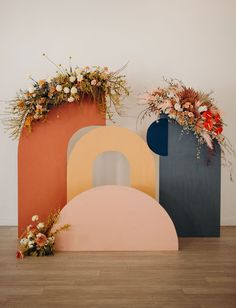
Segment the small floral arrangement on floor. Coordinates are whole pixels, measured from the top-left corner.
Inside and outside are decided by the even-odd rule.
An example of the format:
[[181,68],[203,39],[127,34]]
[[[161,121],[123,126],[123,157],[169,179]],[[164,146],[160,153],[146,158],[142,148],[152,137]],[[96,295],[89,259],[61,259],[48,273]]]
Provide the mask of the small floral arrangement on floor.
[[45,256],[54,254],[54,245],[57,234],[62,231],[69,230],[67,229],[71,226],[67,224],[52,232],[52,228],[58,220],[60,214],[60,210],[58,210],[54,213],[51,213],[48,217],[46,223],[38,222],[39,218],[38,215],[32,216],[32,221],[33,223],[28,226],[25,231],[22,235],[19,240],[19,246],[16,255],[17,258],[23,258],[26,256]]
[[5,121],[6,127],[11,133],[11,137],[18,138],[23,128],[26,127],[30,130],[34,122],[45,119],[48,113],[51,109],[64,103],[82,103],[84,96],[90,96],[98,105],[98,107],[103,116],[107,115],[110,120],[113,114],[112,110],[113,106],[115,110],[120,116],[122,106],[121,101],[124,97],[129,95],[129,91],[127,87],[125,76],[120,74],[124,67],[117,71],[113,72],[109,71],[108,67],[101,67],[97,66],[89,67],[87,66],[82,68],[78,67],[72,68],[70,59],[70,65],[69,69],[64,69],[61,65],[57,65],[53,62],[44,54],[47,59],[57,67],[58,71],[55,77],[44,79],[37,81],[30,77],[33,82],[32,87],[25,91],[20,90],[15,99],[11,100],[11,105],[7,108],[7,112],[8,117]]
[[167,84],[167,87],[159,87],[151,92],[147,92],[144,104],[146,108],[140,113],[141,120],[148,116],[155,115],[159,119],[163,113],[168,116],[168,118],[173,120],[183,127],[183,132],[188,132],[192,131],[196,137],[198,142],[197,152],[197,156],[199,159],[201,145],[205,143],[211,151],[213,149],[213,144],[215,139],[221,147],[222,152],[223,164],[227,165],[231,170],[233,164],[225,158],[225,151],[235,156],[235,152],[229,140],[222,134],[224,123],[219,110],[215,104],[213,99],[211,96],[212,93],[204,93],[185,86],[182,82],[176,79],[169,79],[171,80],[164,79]]

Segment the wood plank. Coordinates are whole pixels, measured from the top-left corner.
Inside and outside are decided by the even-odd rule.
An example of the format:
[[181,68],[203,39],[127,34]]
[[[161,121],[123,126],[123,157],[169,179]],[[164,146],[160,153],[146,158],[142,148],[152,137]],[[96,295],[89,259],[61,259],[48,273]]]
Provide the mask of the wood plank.
[[119,308],[155,308],[160,307],[173,308],[236,308],[236,227],[223,227],[221,231],[222,235],[220,238],[180,238],[180,244],[181,250],[176,252],[68,252],[59,252],[53,257],[28,257],[22,260],[16,260],[15,255],[17,231],[17,227],[0,227],[0,307],[46,307]]

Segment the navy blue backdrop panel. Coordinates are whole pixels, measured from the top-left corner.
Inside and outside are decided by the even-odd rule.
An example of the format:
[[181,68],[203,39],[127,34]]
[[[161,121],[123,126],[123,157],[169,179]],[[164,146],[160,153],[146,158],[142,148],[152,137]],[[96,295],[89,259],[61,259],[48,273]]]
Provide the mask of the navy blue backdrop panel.
[[185,133],[181,136],[182,127],[173,121],[168,121],[168,156],[160,156],[160,181],[159,202],[166,210],[174,222],[179,237],[216,237],[220,236],[220,200],[221,178],[221,153],[219,144],[215,141],[214,145],[214,152],[211,154],[205,144],[201,147],[200,159],[196,159],[197,147],[197,141],[195,136],[191,133],[187,134]]

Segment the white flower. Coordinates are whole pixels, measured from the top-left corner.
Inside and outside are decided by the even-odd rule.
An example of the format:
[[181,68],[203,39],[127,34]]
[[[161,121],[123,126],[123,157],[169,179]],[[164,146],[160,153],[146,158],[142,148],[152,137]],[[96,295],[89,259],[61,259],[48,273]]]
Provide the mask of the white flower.
[[75,71],[76,75],[79,75],[82,71],[82,69],[78,68],[76,68]]
[[34,93],[34,88],[32,87],[31,86],[28,90],[30,94]]
[[77,76],[77,81],[79,82],[83,80],[83,75],[80,73],[78,73]]
[[77,88],[76,87],[72,87],[71,89],[71,93],[74,94],[78,93],[77,92]]
[[28,243],[28,239],[26,238],[22,238],[20,241],[21,246],[22,245],[26,245]]
[[37,215],[33,215],[32,217],[32,221],[37,221],[39,218],[39,216]]
[[37,225],[37,227],[39,230],[44,228],[44,224],[45,223],[41,222]]
[[26,237],[29,239],[34,237],[34,236],[33,232],[29,232],[28,236]]
[[182,111],[181,105],[179,103],[175,103],[174,107],[176,111],[177,110],[178,111]]
[[200,106],[198,109],[199,113],[206,111],[207,111],[207,106]]
[[98,82],[94,79],[91,81],[91,85],[95,86],[97,83]]
[[48,241],[52,243],[54,243],[55,239],[55,237],[53,236],[49,237],[48,236]]
[[28,247],[31,248],[33,247],[35,242],[33,241],[29,241],[28,243]]
[[65,92],[63,93],[67,93],[66,94],[70,92],[70,89],[68,87],[64,87],[63,91]]
[[70,76],[69,80],[71,81],[69,82],[73,82],[77,79],[76,78],[75,76]]
[[60,92],[62,91],[62,86],[61,85],[57,85],[56,88],[57,91]]
[[73,102],[74,101],[74,97],[70,96],[68,99],[68,102]]

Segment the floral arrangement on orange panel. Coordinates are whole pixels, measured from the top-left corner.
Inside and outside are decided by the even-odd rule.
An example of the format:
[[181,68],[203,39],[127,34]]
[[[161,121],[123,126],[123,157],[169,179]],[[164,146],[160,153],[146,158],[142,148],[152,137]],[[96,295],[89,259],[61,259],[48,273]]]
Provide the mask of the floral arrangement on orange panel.
[[44,120],[50,110],[62,104],[73,103],[79,104],[83,102],[83,96],[89,96],[97,105],[99,110],[104,117],[107,116],[111,121],[114,109],[120,116],[122,113],[122,99],[130,94],[125,77],[126,76],[120,74],[124,67],[116,71],[110,71],[108,67],[93,66],[77,67],[73,68],[71,65],[71,56],[70,61],[69,69],[65,68],[61,65],[56,64],[44,54],[44,55],[57,69],[56,76],[43,79],[38,81],[29,76],[33,83],[29,89],[25,90],[20,90],[15,99],[11,100],[11,103],[6,112],[8,118],[5,121],[6,129],[10,130],[10,136],[17,139],[25,126],[30,132],[34,122]]
[[197,91],[190,87],[186,87],[182,82],[176,79],[169,79],[171,80],[164,79],[167,84],[167,87],[159,87],[153,91],[147,92],[147,96],[145,98],[145,108],[140,115],[141,119],[143,119],[147,116],[156,115],[158,120],[163,114],[167,115],[170,120],[173,120],[183,127],[183,132],[193,132],[197,139],[198,144],[197,149],[197,158],[200,158],[200,153],[201,145],[206,144],[209,149],[213,151],[214,145],[214,141],[217,141],[221,147],[223,164],[230,169],[231,180],[232,178],[232,162],[226,159],[226,152],[227,152],[235,157],[235,152],[230,142],[222,133],[225,124],[221,116],[221,112],[215,104],[213,99],[211,96],[212,93],[204,93],[200,91]]
[[37,215],[32,216],[32,224],[28,225],[25,231],[22,235],[19,240],[19,246],[15,257],[22,259],[26,256],[46,256],[54,254],[54,246],[57,234],[62,231],[68,230],[71,225],[66,224],[62,226],[54,231],[52,231],[53,226],[57,223],[60,214],[60,210],[58,210],[54,213],[51,213],[48,217],[46,223],[42,222],[38,222],[39,218]]

